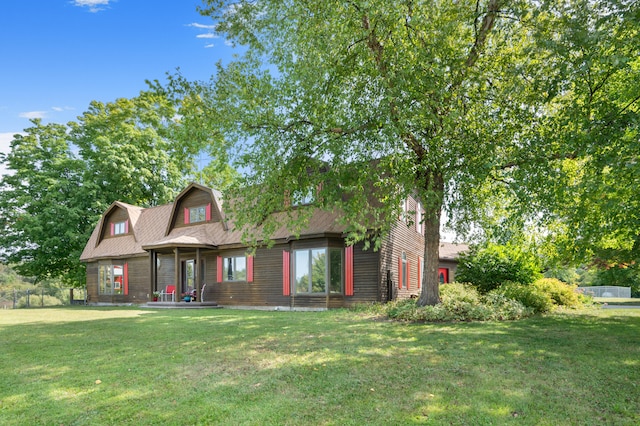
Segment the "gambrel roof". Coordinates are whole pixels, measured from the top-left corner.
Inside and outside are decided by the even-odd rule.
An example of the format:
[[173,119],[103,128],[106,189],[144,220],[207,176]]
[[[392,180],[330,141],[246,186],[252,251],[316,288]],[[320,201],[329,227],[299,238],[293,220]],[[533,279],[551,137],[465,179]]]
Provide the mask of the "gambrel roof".
[[[223,209],[222,196],[219,192],[193,182],[175,198],[173,203],[147,208],[143,208],[120,202],[113,203],[105,212],[96,226],[80,257],[80,261],[93,261],[101,259],[107,259],[142,256],[148,255],[147,250],[159,250],[177,248],[202,248],[215,249],[245,247],[242,241],[242,232],[229,225]],[[316,209],[311,216],[308,224],[299,234],[300,238],[320,237],[329,235],[342,236],[347,229],[339,220],[340,212]],[[176,222],[181,210],[181,202],[195,191],[201,191],[200,195],[207,194],[211,204],[212,220],[181,226],[177,226]],[[129,232],[124,235],[103,239],[111,214],[119,210],[125,211],[129,221]],[[455,259],[460,251],[467,250],[467,246],[441,242],[440,259]],[[283,225],[272,234],[272,240],[285,240],[293,238],[293,232]]]

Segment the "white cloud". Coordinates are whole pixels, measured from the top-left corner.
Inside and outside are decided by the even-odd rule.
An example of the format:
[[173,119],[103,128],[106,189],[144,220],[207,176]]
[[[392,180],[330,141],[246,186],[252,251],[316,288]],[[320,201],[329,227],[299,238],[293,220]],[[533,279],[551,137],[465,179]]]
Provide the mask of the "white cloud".
[[27,112],[23,112],[19,114],[19,117],[23,118],[32,119],[38,119],[46,118],[47,116],[47,111],[31,111]]
[[192,23],[187,25],[188,26],[201,29],[207,29],[211,30],[215,29],[215,25],[208,25],[196,23]]
[[203,38],[210,39],[217,38],[219,37],[212,33],[206,33],[204,34],[200,34],[195,37],[198,38]]
[[61,107],[55,106],[51,109],[57,112],[71,111],[75,109],[72,107],[67,107],[69,106]]
[[94,13],[105,9],[105,7],[109,5],[110,0],[73,0],[73,5],[80,7],[87,7],[90,12]]
[[208,48],[212,48],[216,46],[213,44],[208,44],[203,47]]

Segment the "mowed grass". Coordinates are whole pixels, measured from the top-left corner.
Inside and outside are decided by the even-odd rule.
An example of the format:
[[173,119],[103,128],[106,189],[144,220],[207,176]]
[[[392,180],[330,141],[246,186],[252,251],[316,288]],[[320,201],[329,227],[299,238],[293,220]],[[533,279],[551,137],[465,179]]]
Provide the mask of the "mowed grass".
[[148,310],[136,308],[68,308],[0,311],[0,424],[5,425],[161,425],[247,424],[252,425],[360,425],[369,424],[408,425],[412,424],[497,425],[632,425],[640,424],[640,309],[607,309],[551,315],[504,323],[407,324],[382,320],[344,310],[321,312],[302,312],[223,310]]

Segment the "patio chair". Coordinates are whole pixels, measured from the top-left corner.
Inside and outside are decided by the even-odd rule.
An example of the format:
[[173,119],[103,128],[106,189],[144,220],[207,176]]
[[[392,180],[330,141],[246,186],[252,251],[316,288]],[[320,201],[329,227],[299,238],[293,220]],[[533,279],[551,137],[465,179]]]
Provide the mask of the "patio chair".
[[[160,295],[160,301],[168,301],[175,302],[176,300],[175,301],[176,290],[175,285],[168,285],[165,290],[161,291],[159,297]],[[166,300],[169,299],[171,300]]]

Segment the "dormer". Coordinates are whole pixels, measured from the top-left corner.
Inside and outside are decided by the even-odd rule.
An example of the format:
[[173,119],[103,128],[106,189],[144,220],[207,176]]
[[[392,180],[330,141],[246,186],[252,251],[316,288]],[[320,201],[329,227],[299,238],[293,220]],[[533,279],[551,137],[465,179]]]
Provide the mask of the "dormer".
[[103,240],[111,238],[117,238],[130,235],[133,235],[133,229],[142,209],[122,202],[115,202],[104,212],[102,219],[99,237],[96,243],[96,247]]
[[179,194],[173,204],[173,208],[170,221],[165,235],[167,235],[175,228],[185,227],[217,222],[222,222],[226,229],[222,212],[221,207],[220,195],[211,189],[195,183],[192,183]]

